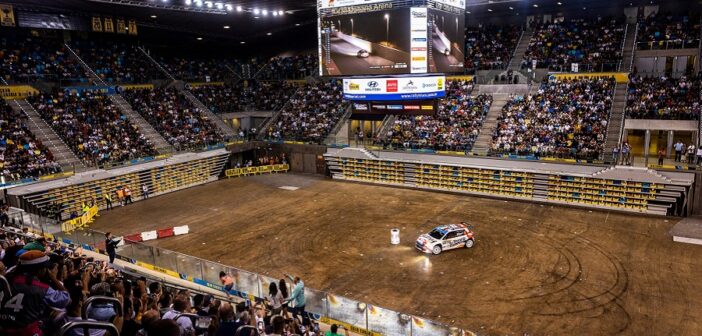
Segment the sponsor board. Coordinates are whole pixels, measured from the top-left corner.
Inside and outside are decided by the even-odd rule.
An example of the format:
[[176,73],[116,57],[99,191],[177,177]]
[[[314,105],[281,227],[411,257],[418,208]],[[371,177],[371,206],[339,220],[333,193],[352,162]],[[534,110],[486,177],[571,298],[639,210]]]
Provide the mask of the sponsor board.
[[390,0],[323,0],[319,2],[319,9],[333,8],[350,6],[365,5],[384,2],[388,2]]
[[344,98],[354,100],[396,100],[415,99],[434,98],[443,97],[445,94],[445,76],[429,76],[427,77],[410,77],[388,78],[375,78],[361,79],[357,78],[349,79],[344,79]]
[[553,73],[549,74],[549,80],[551,81],[555,80],[572,79],[576,79],[589,78],[593,79],[604,78],[610,78],[614,77],[617,83],[628,83],[629,79],[628,77],[628,73],[622,72],[596,72],[594,73]]
[[39,94],[39,91],[31,86],[27,85],[11,85],[9,86],[0,86],[0,95],[3,99],[7,100],[24,99],[31,95]]

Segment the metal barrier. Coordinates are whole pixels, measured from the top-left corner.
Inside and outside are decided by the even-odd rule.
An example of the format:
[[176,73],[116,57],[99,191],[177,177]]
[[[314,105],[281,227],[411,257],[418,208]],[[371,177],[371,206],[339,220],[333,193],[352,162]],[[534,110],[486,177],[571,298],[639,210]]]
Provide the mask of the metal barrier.
[[58,336],[68,336],[73,334],[69,332],[75,329],[83,329],[83,336],[91,336],[90,330],[104,330],[109,332],[110,336],[119,336],[119,332],[117,328],[111,323],[104,322],[86,321],[72,321],[62,326],[58,333]]
[[[310,317],[323,323],[342,325],[351,332],[367,336],[393,335],[412,336],[457,336],[474,335],[472,332],[440,323],[417,316],[406,314],[326,292],[305,287],[306,311]],[[141,267],[181,279],[186,279],[199,285],[218,290],[225,291],[219,280],[219,271],[230,274],[235,280],[235,285],[229,294],[244,299],[262,301],[267,295],[267,289],[270,282],[278,283],[278,279],[228,266],[193,256],[132,241],[125,241],[126,244],[118,249],[118,258]],[[89,228],[68,233],[57,233],[49,236],[67,244],[73,244],[95,251],[103,242],[104,233]],[[47,228],[41,227],[42,232],[51,232]],[[292,293],[292,284],[287,292]],[[88,306],[87,300],[83,308]]]

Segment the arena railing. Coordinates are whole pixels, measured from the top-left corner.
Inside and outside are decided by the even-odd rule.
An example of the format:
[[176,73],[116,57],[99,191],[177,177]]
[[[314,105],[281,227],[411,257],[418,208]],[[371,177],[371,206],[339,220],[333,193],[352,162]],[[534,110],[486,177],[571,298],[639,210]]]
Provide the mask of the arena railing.
[[[475,335],[472,332],[417,316],[407,314],[327,292],[313,289],[305,286],[306,310],[311,318],[327,324],[335,323],[342,325],[350,331],[364,336],[397,335],[422,336],[435,336],[439,335],[454,336]],[[278,283],[279,279],[225,265],[189,255],[132,241],[118,248],[117,258],[144,268],[213,289],[224,291],[219,279],[219,272],[224,271],[237,281],[230,294],[243,299],[263,301],[267,294],[268,285],[272,282]],[[66,244],[80,246],[84,249],[104,254],[104,233],[96,230],[88,229],[69,232],[60,232],[58,227],[49,220],[36,222],[30,227],[43,233],[56,232],[48,237]],[[20,227],[30,224],[25,222],[15,223]]]

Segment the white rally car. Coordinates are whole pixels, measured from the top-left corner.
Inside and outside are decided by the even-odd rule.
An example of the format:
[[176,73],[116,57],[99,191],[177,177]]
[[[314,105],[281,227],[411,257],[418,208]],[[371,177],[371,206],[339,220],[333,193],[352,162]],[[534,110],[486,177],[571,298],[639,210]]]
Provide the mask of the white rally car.
[[440,254],[443,251],[463,247],[468,248],[472,248],[475,243],[474,233],[471,226],[464,223],[458,224],[449,224],[436,227],[430,233],[421,235],[416,241],[416,248],[425,253],[432,253],[436,255]]

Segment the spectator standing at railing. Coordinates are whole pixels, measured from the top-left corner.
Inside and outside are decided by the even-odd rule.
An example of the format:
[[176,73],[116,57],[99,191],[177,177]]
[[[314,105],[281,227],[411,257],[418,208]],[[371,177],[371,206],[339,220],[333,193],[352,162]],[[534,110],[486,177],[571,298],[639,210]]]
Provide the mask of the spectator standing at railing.
[[295,319],[298,315],[298,314],[302,316],[303,320],[305,319],[305,308],[306,302],[304,294],[304,283],[299,276],[294,277],[288,274],[285,274],[294,284],[293,290],[291,294],[290,298],[286,299],[286,302],[291,303],[292,301],[292,313]]
[[279,291],[277,286],[275,282],[271,282],[269,286],[269,294],[267,298],[268,304],[270,308],[273,315],[278,315],[281,311],[284,298],[282,295],[281,291]]

